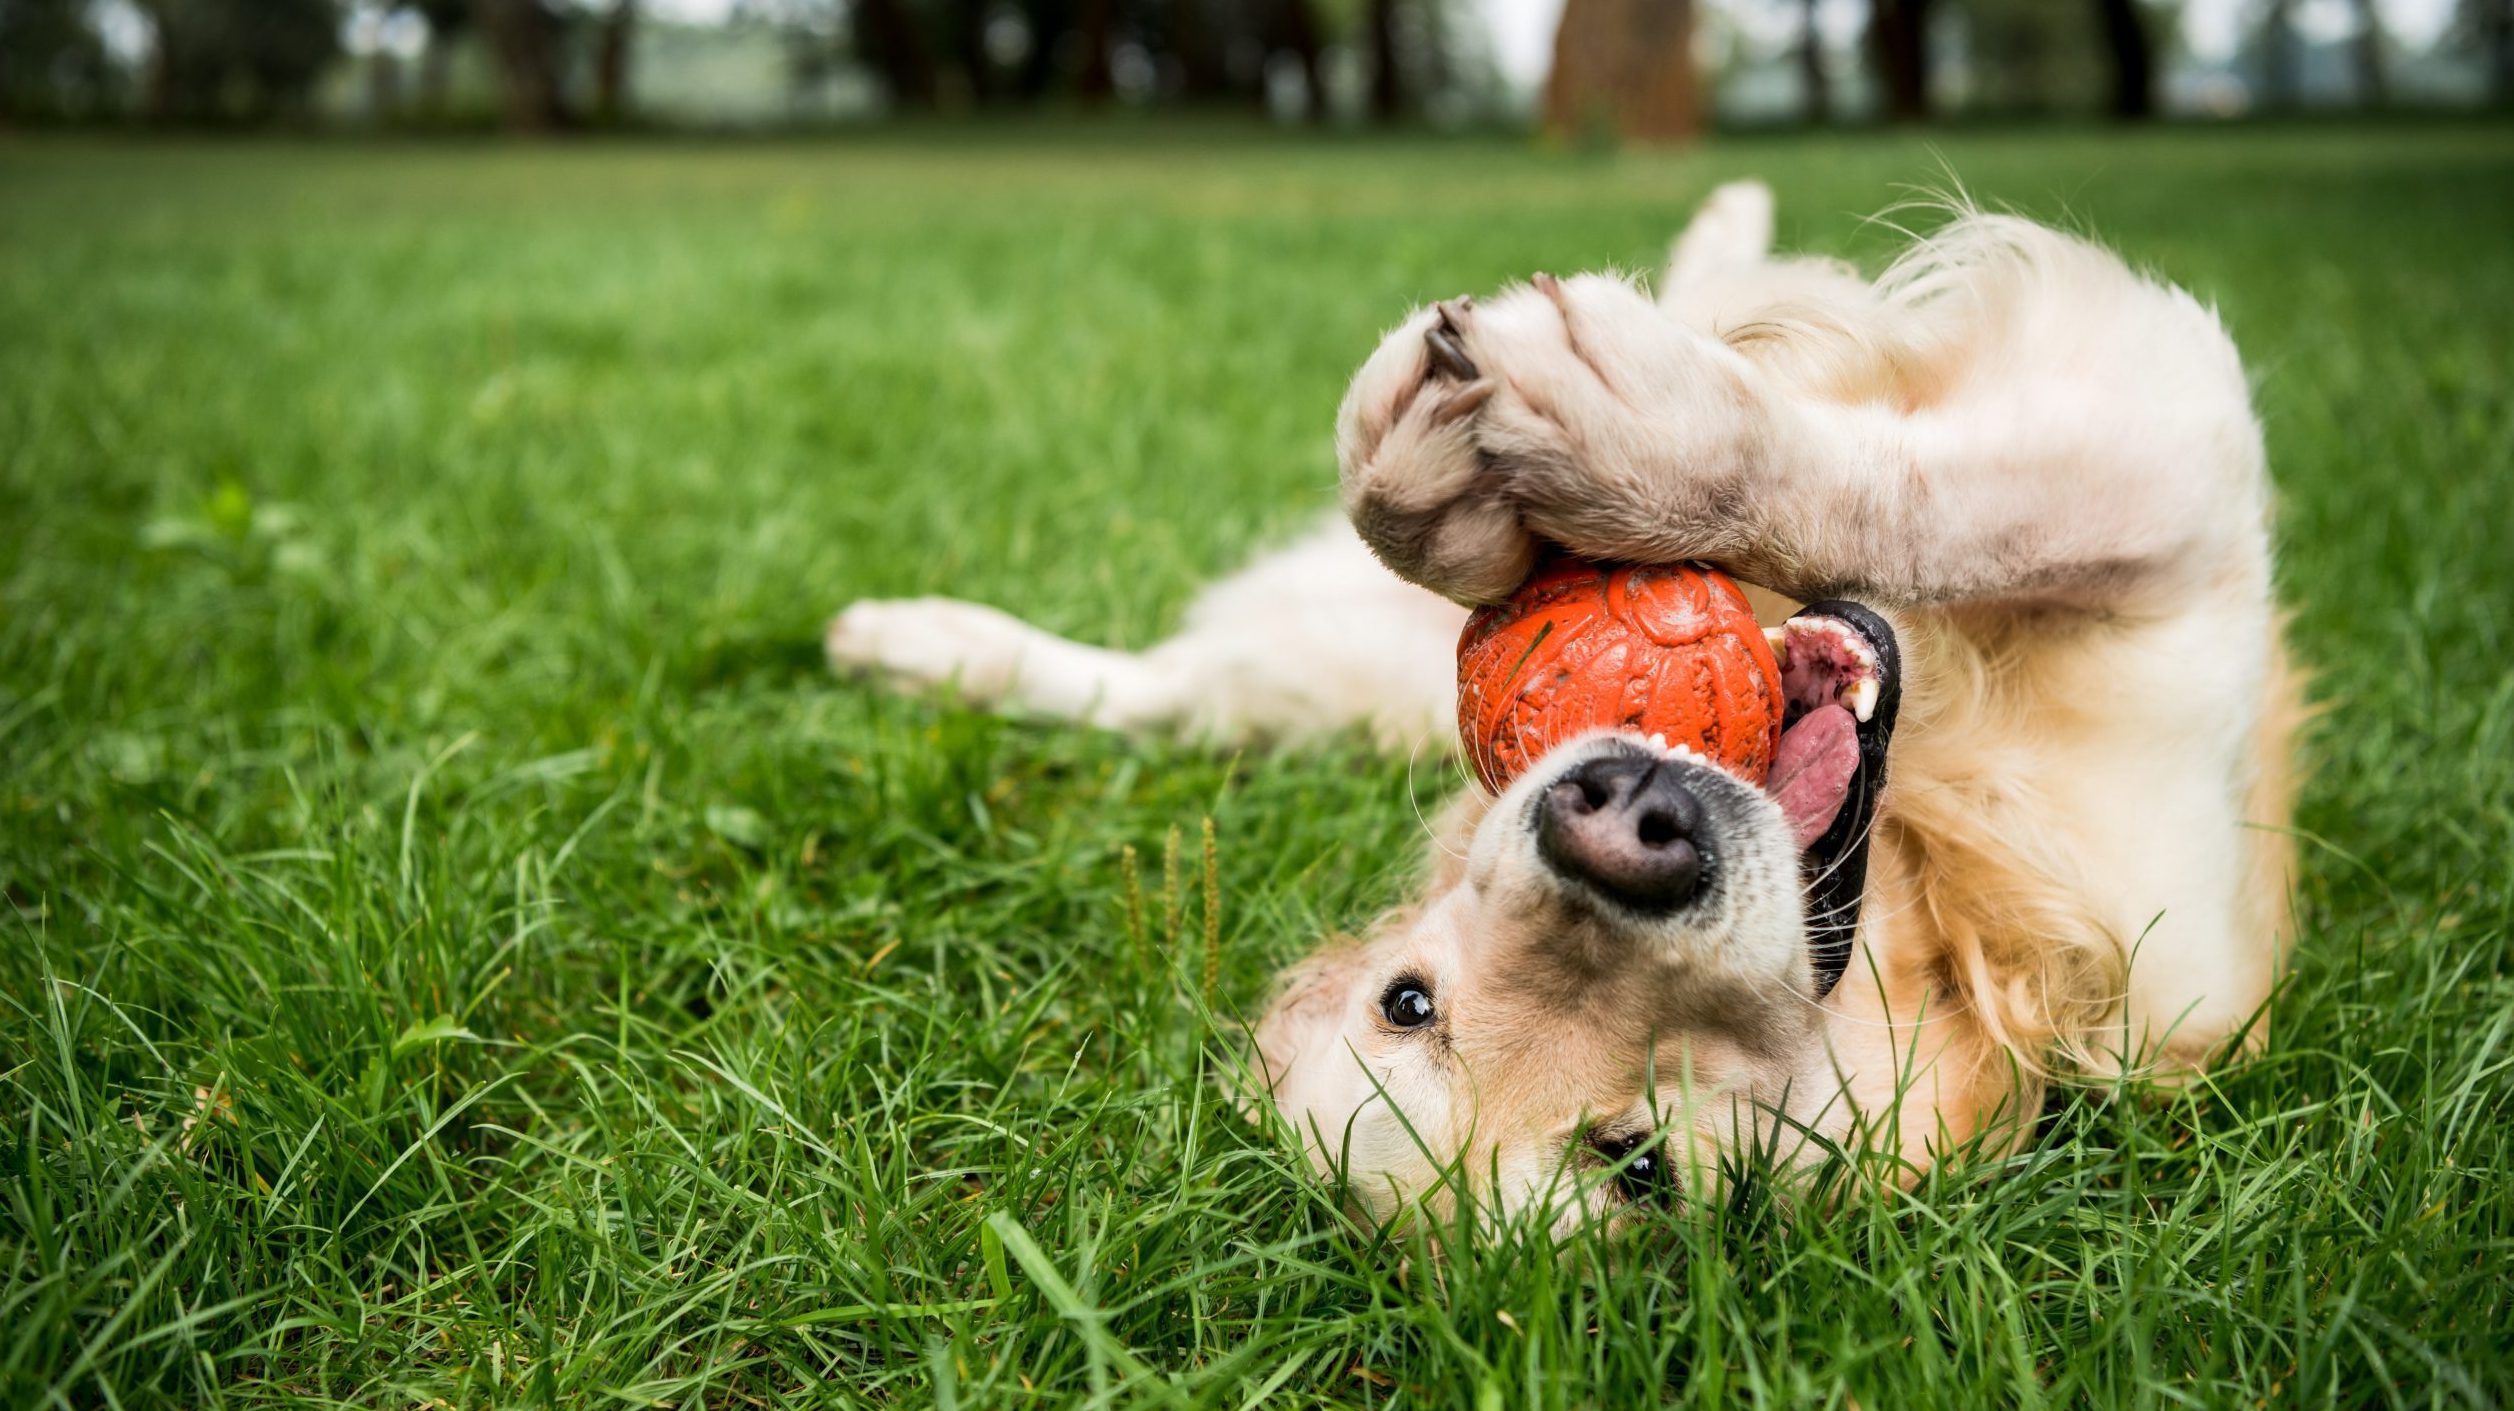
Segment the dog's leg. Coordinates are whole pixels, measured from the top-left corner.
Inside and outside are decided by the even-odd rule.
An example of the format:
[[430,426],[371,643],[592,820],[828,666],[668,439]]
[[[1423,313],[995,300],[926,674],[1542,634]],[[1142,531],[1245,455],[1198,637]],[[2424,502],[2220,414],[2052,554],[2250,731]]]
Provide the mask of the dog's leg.
[[1836,321],[1873,314],[1878,301],[1869,283],[1842,261],[1810,256],[1773,256],[1774,202],[1769,188],[1752,180],[1718,186],[1705,200],[1672,245],[1668,266],[1658,283],[1657,304],[1671,319],[1716,339],[1760,326],[1774,310],[1824,309]]
[[[2138,280],[2106,253],[2023,222],[1977,217],[1951,229],[1839,323],[1803,305],[1725,341],[1670,318],[1632,286],[1608,276],[1537,280],[1483,304],[1457,300],[1410,318],[1361,369],[1339,420],[1347,505],[1360,532],[1393,568],[1454,598],[1489,601],[1516,584],[1538,539],[1604,559],[1707,559],[1794,597],[1853,596],[1895,606],[2005,597],[2109,608],[2237,558],[2262,561],[2261,456],[2239,362],[2213,318],[2185,296]],[[1876,337],[1883,311],[1895,339]]]
[[1156,658],[1077,643],[1032,626],[993,607],[944,597],[854,602],[830,622],[824,639],[831,666],[843,673],[874,675],[911,690],[950,686],[971,704],[1038,713],[1119,729],[1151,728],[1173,719],[1180,710],[1186,683]]
[[1686,294],[1720,282],[1765,261],[1771,249],[1774,227],[1774,198],[1768,186],[1752,180],[1726,183],[1709,195],[1671,247],[1669,263],[1659,289],[1662,301],[1672,303]]
[[1454,644],[1465,617],[1458,607],[1392,576],[1340,521],[1260,557],[1199,595],[1178,634],[1140,654],[1068,641],[985,605],[940,598],[863,601],[834,618],[826,636],[829,660],[842,673],[879,675],[907,688],[954,686],[970,703],[1049,715],[1129,732],[1171,728],[1214,743],[1300,739],[1360,726],[1385,746],[1448,750],[1454,737]]

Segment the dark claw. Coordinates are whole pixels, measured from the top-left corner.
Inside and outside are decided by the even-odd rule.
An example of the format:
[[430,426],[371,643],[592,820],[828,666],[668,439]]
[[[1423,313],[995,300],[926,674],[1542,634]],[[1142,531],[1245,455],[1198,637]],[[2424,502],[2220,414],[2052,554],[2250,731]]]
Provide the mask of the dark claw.
[[1480,377],[1479,370],[1464,351],[1445,310],[1441,322],[1426,332],[1426,341],[1429,359],[1433,367],[1440,372],[1463,381],[1473,381]]

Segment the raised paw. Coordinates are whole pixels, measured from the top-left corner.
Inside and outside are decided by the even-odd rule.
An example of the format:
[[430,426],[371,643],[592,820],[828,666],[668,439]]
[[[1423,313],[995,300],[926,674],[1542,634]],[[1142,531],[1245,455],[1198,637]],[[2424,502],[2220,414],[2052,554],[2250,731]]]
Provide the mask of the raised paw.
[[1465,603],[1497,600],[1523,580],[1534,561],[1537,546],[1486,468],[1472,420],[1496,387],[1465,348],[1466,329],[1475,323],[1475,302],[1462,296],[1419,311],[1393,332],[1357,374],[1338,417],[1338,447],[1348,513],[1363,540],[1398,574]]
[[1713,554],[1732,546],[1743,529],[1731,523],[1757,429],[1734,353],[1667,318],[1642,292],[1618,278],[1538,276],[1486,303],[1456,298],[1420,311],[1391,333],[1357,376],[1339,417],[1338,447],[1348,511],[1363,538],[1398,573],[1463,602],[1493,601],[1523,581],[1543,540],[1598,557],[1675,559]]

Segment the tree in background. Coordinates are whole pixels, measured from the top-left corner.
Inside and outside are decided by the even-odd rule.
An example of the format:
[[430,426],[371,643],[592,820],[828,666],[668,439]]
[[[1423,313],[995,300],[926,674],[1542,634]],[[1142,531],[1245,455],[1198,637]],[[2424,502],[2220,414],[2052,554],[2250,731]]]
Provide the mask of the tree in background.
[[367,83],[367,116],[370,122],[381,123],[394,120],[402,109],[402,77],[400,57],[388,46],[379,42],[365,55],[364,64]]
[[1802,26],[1797,55],[1804,99],[1804,117],[1812,125],[1824,125],[1832,120],[1831,88],[1819,18],[1820,0],[1801,0]]
[[[1456,14],[1481,14],[1482,0],[732,0],[732,34],[703,40],[635,0],[0,0],[0,120],[128,108],[163,121],[247,121],[309,112],[317,79],[340,62],[341,36],[383,35],[366,59],[367,111],[404,116],[414,16],[424,20],[429,41],[418,57],[417,113],[446,117],[450,57],[459,45],[482,55],[508,127],[532,133],[628,121],[638,46],[665,42],[666,86],[687,75],[691,52],[757,55],[767,26],[784,33],[799,118],[860,101],[867,69],[899,110],[1160,104],[1269,107],[1284,117],[1318,119],[1333,101],[1380,124],[1465,113],[1497,83],[1470,24],[1448,28]],[[1862,55],[1886,118],[1919,122],[1947,103],[1971,113],[2086,113],[2100,108],[2123,120],[2153,117],[2176,0],[1869,0]],[[1701,129],[1708,90],[1736,75],[1739,116],[1770,115],[1795,82],[1809,122],[1837,121],[1841,87],[1824,44],[1822,0],[1727,0],[1730,10],[1698,11],[1701,0],[1565,0],[1541,111],[1551,130],[1650,141],[1681,139]],[[2301,0],[2233,0],[2249,9],[2238,69],[2264,111],[2291,109],[2337,65],[2359,107],[2383,105],[2395,78],[2423,81],[2435,59],[2415,55],[2397,76],[2376,0],[2311,0],[2354,15],[2354,31],[2320,47],[2295,28]],[[2458,0],[2451,61],[2480,63],[2497,102],[2514,101],[2514,0]],[[108,5],[129,5],[149,22],[145,57],[119,56],[96,32]],[[1718,74],[1697,74],[1692,42],[1698,22],[1716,22],[1731,53]]]
[[2300,43],[2293,22],[2294,0],[2266,0],[2256,37],[2259,56],[2261,106],[2274,112],[2294,109],[2299,99],[2301,62]]
[[1204,103],[1231,98],[1237,91],[1226,46],[1237,31],[1237,6],[1215,0],[1170,0],[1158,11],[1166,47],[1178,60],[1181,94],[1190,103]]
[[2358,26],[2350,47],[2356,73],[2357,100],[2361,107],[2381,107],[2389,104],[2389,88],[2383,51],[2384,30],[2373,0],[2351,0],[2351,7]]
[[2462,0],[2455,17],[2455,40],[2476,49],[2486,66],[2488,99],[2499,107],[2514,105],[2514,0]]
[[1544,97],[1545,122],[1549,130],[1565,137],[1601,131],[1627,141],[1679,142],[1697,135],[1703,122],[1700,85],[1692,51],[1693,0],[1565,0]]
[[1116,20],[1114,0],[1078,0],[1081,14],[1077,25],[1079,64],[1075,85],[1076,91],[1086,107],[1099,107],[1116,95],[1115,72],[1112,65]]
[[1367,43],[1371,66],[1370,107],[1373,118],[1383,124],[1394,123],[1402,112],[1405,99],[1397,50],[1397,0],[1368,0],[1367,19]]
[[[501,117],[510,130],[537,134],[575,126],[581,114],[606,127],[630,120],[635,39],[639,17],[638,0],[384,0],[387,11],[414,15],[424,22],[428,38],[420,57],[417,110],[424,121],[441,122],[449,117],[452,56],[465,41],[478,36],[490,63]],[[588,92],[571,94],[568,80],[571,52],[584,58]],[[380,75],[391,58],[380,50],[374,58]],[[381,115],[396,106],[378,101],[373,104]]]
[[1932,115],[1930,72],[1931,49],[1928,30],[1932,0],[1872,0],[1868,36],[1889,120],[1899,123],[1924,121]]
[[612,0],[609,9],[600,20],[594,56],[592,117],[604,126],[617,126],[630,119],[630,79],[638,0]]
[[503,119],[509,130],[521,133],[546,133],[575,125],[575,111],[568,99],[562,75],[562,16],[545,0],[475,0],[474,21],[485,38],[495,70]]
[[0,123],[31,118],[74,116],[99,106],[111,84],[106,54],[86,0],[0,0]]
[[[1270,68],[1279,60],[1290,65],[1299,80],[1299,95],[1292,117],[1312,121],[1325,113],[1322,67],[1322,35],[1312,0],[1257,0],[1264,17],[1259,34],[1266,65]],[[1271,103],[1271,89],[1261,95]]]
[[1368,62],[1367,104],[1372,120],[1386,126],[1427,110],[1427,103],[1456,79],[1451,47],[1458,38],[1445,21],[1442,0],[1369,0],[1360,43]]
[[[797,81],[814,82],[847,61],[862,65],[878,78],[894,109],[911,111],[1072,101],[1089,109],[1121,96],[1191,105],[1258,106],[1291,99],[1293,117],[1316,118],[1325,114],[1324,63],[1330,42],[1341,39],[1359,51],[1371,76],[1367,100],[1375,114],[1394,115],[1408,109],[1408,74],[1435,71],[1437,56],[1408,53],[1409,17],[1445,0],[1347,0],[1328,9],[1317,0],[850,0],[763,0],[758,10],[785,29]],[[1373,35],[1384,32],[1392,39],[1381,62]]]
[[153,46],[142,97],[145,115],[157,122],[260,121],[303,113],[316,80],[340,52],[340,14],[331,0],[134,0],[153,28]]
[[417,84],[417,109],[423,118],[439,123],[448,116],[451,94],[451,62],[455,47],[470,32],[474,0],[405,0],[401,7],[419,16],[425,23],[428,38],[420,57]]
[[902,0],[858,0],[851,6],[855,49],[882,79],[892,104],[907,110],[928,109],[935,105],[939,91],[930,50],[917,22]]
[[2151,119],[2155,111],[2155,65],[2154,44],[2137,0],[2094,0],[2097,24],[2110,67],[2109,111],[2114,117],[2127,120]]
[[1940,16],[1962,30],[1967,86],[1961,100],[1969,111],[2006,115],[2073,115],[2102,112],[2121,120],[2146,120],[2156,114],[2159,35],[2172,32],[2173,11],[2146,0],[2088,0],[2084,3],[2055,4],[2050,0],[1948,0]]
[[2041,114],[2067,108],[2088,98],[2086,82],[2095,72],[2086,59],[2088,34],[2076,7],[2056,7],[2047,0],[1953,0],[1948,8],[1964,33],[1968,83],[1965,99],[1968,108],[2002,115]]

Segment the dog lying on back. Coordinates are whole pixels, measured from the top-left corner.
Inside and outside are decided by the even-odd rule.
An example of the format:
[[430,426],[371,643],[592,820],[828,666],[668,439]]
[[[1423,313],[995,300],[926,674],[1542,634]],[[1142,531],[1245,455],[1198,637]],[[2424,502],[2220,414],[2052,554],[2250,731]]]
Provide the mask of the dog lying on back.
[[[1138,655],[1077,645],[978,605],[934,599],[855,603],[829,629],[834,664],[1115,728],[1279,738],[1359,725],[1396,748],[1454,737],[1454,647],[1467,605],[1507,596],[1552,544],[1596,560],[1715,563],[1747,583],[1787,657],[1791,712],[1860,702],[1861,766],[1824,837],[1804,838],[1766,790],[1628,733],[1565,743],[1497,798],[1471,786],[1443,814],[1420,893],[1353,941],[1335,941],[1289,969],[1256,1031],[1257,1067],[1316,1159],[1380,1213],[1472,1195],[1506,1211],[1541,1205],[1559,1223],[1710,1186],[1747,1148],[1791,1164],[1843,1146],[1880,1150],[1912,1172],[1961,1143],[2009,1144],[2030,1131],[2045,1082],[2065,1072],[2178,1075],[2253,1042],[2284,950],[2297,679],[2284,660],[2272,596],[2263,451],[2239,357],[2211,312],[2083,242],[2015,218],[1964,214],[1870,283],[1833,261],[1771,258],[1771,195],[1746,183],[1716,191],[1678,241],[1656,300],[1619,277],[1550,278],[1421,310],[1396,328],[1356,374],[1336,427],[1348,519],[1207,590],[1178,636]],[[1673,839],[1701,864],[1674,882],[1659,859]]]

